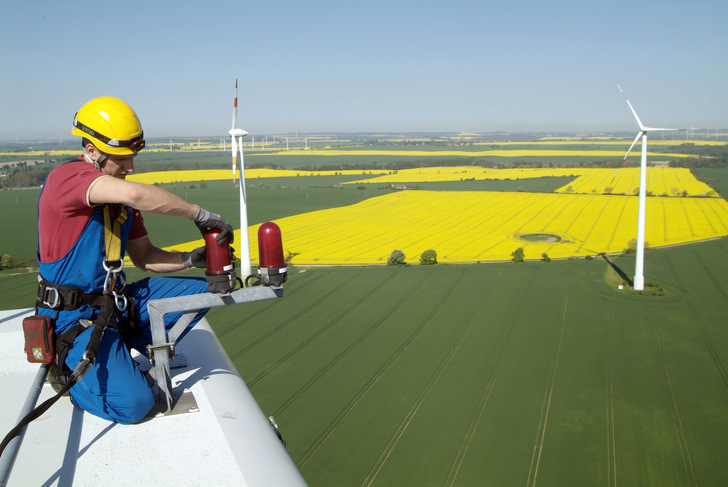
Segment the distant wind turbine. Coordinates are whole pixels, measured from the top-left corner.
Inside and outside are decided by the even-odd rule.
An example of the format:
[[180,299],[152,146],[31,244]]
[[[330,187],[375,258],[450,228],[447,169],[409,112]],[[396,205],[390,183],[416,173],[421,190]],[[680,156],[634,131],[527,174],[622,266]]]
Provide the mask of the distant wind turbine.
[[640,130],[626,154],[617,171],[616,175],[619,171],[639,139],[641,138],[641,157],[638,214],[638,222],[635,273],[633,287],[636,290],[644,290],[644,254],[645,232],[646,192],[646,177],[647,169],[646,165],[647,157],[647,144],[648,132],[681,130],[679,129],[657,128],[647,127],[643,125],[635,110],[632,106],[622,88],[617,84],[620,91],[624,97],[638,124]]
[[249,133],[237,127],[238,111],[238,81],[236,78],[233,110],[232,123],[232,127],[230,131],[232,148],[232,167],[233,179],[235,176],[237,165],[237,154],[239,149],[240,157],[239,190],[240,206],[240,255],[241,263],[240,276],[245,282],[245,278],[251,274],[250,250],[249,245],[247,210],[247,200],[245,184],[244,165],[243,138]]

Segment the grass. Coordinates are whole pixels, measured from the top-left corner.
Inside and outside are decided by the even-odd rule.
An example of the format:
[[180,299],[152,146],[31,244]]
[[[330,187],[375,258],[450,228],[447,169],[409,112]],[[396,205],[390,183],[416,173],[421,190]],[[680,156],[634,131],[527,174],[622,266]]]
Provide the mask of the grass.
[[[288,444],[288,451],[310,485],[511,485],[515,484],[564,485],[696,485],[724,485],[728,480],[721,461],[728,453],[728,418],[724,407],[728,399],[728,331],[724,325],[728,302],[728,241],[723,240],[646,252],[646,279],[662,283],[667,297],[647,297],[620,293],[606,277],[609,266],[601,259],[544,263],[335,268],[292,268],[283,299],[212,310],[207,317],[265,413],[275,417]],[[36,275],[0,272],[0,307],[31,307]],[[613,258],[614,266],[628,276],[633,274],[633,257]],[[130,270],[130,281],[142,276]]]
[[[728,332],[723,325],[728,303],[728,241],[716,241],[646,253],[646,273],[669,290],[665,298],[621,294],[605,277],[609,266],[601,259],[544,263],[353,268],[295,269],[281,300],[214,310],[207,316],[266,414],[274,415],[287,441],[289,452],[311,485],[508,485],[537,482],[541,485],[587,485],[627,483],[639,485],[686,485],[699,478],[702,484],[721,485],[728,479],[719,462],[727,453],[728,416],[722,410],[728,398]],[[613,260],[627,275],[634,273],[632,257]]]
[[[722,462],[728,453],[728,414],[728,329],[724,326],[728,304],[728,240],[722,240],[646,252],[645,274],[649,282],[659,282],[667,295],[649,297],[618,291],[619,275],[633,276],[633,256],[594,260],[402,267],[292,267],[283,299],[212,310],[207,317],[265,413],[275,417],[288,444],[288,451],[310,485],[662,485],[725,485],[728,481]],[[333,189],[338,180],[315,178],[296,186],[297,178],[255,184],[249,193],[250,224],[301,212],[354,203],[378,193],[376,187]],[[36,190],[0,192],[5,218],[1,253],[12,247],[34,255]],[[208,183],[207,191],[184,183],[171,190],[235,221],[237,194],[229,182]],[[35,273],[0,272],[0,307],[7,309],[33,306]],[[162,246],[198,232],[191,223],[145,215],[154,242]],[[142,272],[130,269],[129,281],[141,278]]]

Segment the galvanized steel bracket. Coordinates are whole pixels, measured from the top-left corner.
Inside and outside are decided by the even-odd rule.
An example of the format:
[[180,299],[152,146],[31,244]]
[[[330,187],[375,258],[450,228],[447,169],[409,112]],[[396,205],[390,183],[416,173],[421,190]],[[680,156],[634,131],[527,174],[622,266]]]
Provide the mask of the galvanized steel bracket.
[[[148,306],[152,337],[152,344],[148,350],[153,360],[155,382],[154,387],[156,406],[158,410],[170,412],[174,404],[170,367],[170,359],[174,354],[174,346],[178,339],[200,310],[204,309],[282,297],[283,293],[282,287],[257,286],[238,289],[228,294],[207,293],[153,300],[149,301]],[[165,330],[164,315],[175,312],[185,312],[169,331]]]

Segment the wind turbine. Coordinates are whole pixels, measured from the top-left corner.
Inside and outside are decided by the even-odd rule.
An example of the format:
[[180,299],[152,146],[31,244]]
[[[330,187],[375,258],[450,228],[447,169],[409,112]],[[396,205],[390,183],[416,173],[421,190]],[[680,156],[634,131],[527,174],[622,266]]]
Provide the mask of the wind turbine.
[[237,154],[239,149],[240,157],[239,188],[240,208],[240,256],[241,264],[240,275],[243,280],[251,274],[250,250],[249,245],[247,210],[247,200],[245,184],[244,165],[243,138],[249,133],[237,127],[238,109],[238,81],[236,77],[232,122],[232,127],[230,131],[232,148],[232,168],[233,178],[235,177],[237,165]]
[[680,129],[657,128],[648,127],[644,126],[620,85],[616,84],[624,97],[638,124],[640,130],[626,154],[617,171],[616,175],[619,171],[639,139],[641,138],[641,157],[638,214],[638,221],[636,253],[635,274],[633,284],[635,290],[644,290],[644,254],[645,232],[646,192],[646,182],[647,140],[649,132],[678,130]]

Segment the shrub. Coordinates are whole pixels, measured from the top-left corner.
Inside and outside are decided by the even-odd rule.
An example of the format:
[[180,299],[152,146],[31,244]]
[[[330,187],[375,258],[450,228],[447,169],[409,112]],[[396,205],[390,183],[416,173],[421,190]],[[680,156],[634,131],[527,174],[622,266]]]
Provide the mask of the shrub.
[[7,254],[3,254],[0,258],[0,270],[12,269],[17,267],[18,263],[17,258]]
[[524,260],[524,252],[523,248],[520,247],[514,251],[511,255],[514,262],[523,262]]
[[394,249],[391,254],[387,261],[387,266],[402,266],[406,265],[405,258],[405,254],[400,250]]
[[546,262],[551,262],[551,258],[548,256],[546,252],[542,253],[542,260]]
[[437,256],[436,251],[432,249],[428,249],[421,254],[420,261],[420,265],[433,265],[437,263]]

